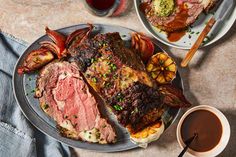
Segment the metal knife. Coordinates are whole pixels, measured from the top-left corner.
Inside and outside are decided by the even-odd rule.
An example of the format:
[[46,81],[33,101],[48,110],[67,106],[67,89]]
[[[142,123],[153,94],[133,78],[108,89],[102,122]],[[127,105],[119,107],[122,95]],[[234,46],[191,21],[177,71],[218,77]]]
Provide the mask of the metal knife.
[[230,12],[231,11],[234,6],[235,8],[235,0],[223,0],[223,3],[222,1],[219,7],[215,13],[213,17],[214,17],[217,22],[219,22],[226,18]]

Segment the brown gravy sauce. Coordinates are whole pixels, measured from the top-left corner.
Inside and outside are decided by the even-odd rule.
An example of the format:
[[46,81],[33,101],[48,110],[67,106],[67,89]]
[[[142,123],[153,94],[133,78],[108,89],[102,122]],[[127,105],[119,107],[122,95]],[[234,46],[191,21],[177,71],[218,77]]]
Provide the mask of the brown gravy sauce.
[[167,33],[167,39],[171,42],[176,42],[180,40],[186,33],[185,29],[184,31],[180,31],[172,32]]
[[[174,20],[169,23],[168,22],[168,27],[173,28],[182,28],[184,24],[185,26],[186,24],[186,22],[189,15],[188,14],[188,8],[187,10],[183,3],[181,6],[180,4],[180,10],[176,15],[174,19]],[[167,39],[171,42],[176,42],[180,40],[186,33],[186,30],[183,30],[181,31],[167,32]]]
[[198,135],[191,144],[190,147],[193,150],[199,152],[203,152],[208,151],[214,148],[219,142],[221,138],[222,134],[222,125],[218,117],[213,113],[209,111],[205,110],[198,110],[189,114],[185,119],[181,127],[181,134],[183,141],[185,141],[195,135],[193,134],[195,133],[199,134]]
[[188,17],[189,17],[188,12],[189,10],[184,6],[186,5],[182,4],[179,6],[179,10],[174,17],[174,19],[166,25],[171,28],[183,28],[184,25],[185,27]]

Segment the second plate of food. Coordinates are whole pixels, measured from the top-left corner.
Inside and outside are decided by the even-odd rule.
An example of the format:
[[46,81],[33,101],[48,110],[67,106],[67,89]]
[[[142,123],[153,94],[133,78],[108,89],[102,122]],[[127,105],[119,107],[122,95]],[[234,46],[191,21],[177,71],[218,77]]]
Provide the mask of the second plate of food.
[[[195,42],[205,26],[205,24],[211,17],[217,9],[219,5],[216,0],[199,0],[199,2],[195,1],[171,0],[157,1],[159,0],[134,0],[136,11],[140,20],[148,32],[158,40],[163,43],[169,46],[182,49],[190,49]],[[205,39],[202,46],[206,46],[211,44],[215,42],[225,35],[230,29],[233,25],[236,19],[236,8],[234,3],[233,9],[229,13],[223,20],[220,25],[219,29],[211,31]]]

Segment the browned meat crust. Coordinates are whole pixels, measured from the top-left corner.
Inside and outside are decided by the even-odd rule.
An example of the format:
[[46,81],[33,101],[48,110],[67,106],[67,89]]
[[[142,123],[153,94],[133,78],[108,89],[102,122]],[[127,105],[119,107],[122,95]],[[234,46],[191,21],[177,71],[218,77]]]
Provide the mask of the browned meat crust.
[[[161,92],[157,90],[158,87],[147,73],[144,65],[139,57],[132,51],[126,48],[125,47],[123,42],[118,33],[108,33],[106,34],[100,34],[89,40],[85,43],[75,50],[71,51],[71,54],[80,66],[87,81],[91,86],[106,102],[112,109],[121,124],[125,126],[129,126],[129,130],[132,132],[136,132],[161,119],[164,107],[169,105],[174,106],[173,104],[164,103]],[[190,106],[190,102],[180,100],[181,102],[178,107],[183,107]],[[177,90],[180,94],[182,96],[182,90]],[[172,95],[177,93],[171,93]]]

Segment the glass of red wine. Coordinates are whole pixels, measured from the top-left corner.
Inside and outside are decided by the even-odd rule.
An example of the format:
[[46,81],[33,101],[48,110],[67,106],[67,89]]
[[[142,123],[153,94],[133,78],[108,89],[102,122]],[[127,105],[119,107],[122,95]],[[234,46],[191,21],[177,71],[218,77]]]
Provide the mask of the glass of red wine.
[[121,14],[126,10],[128,5],[132,0],[84,0],[84,3],[86,7],[92,14],[103,17],[106,16],[116,16]]

